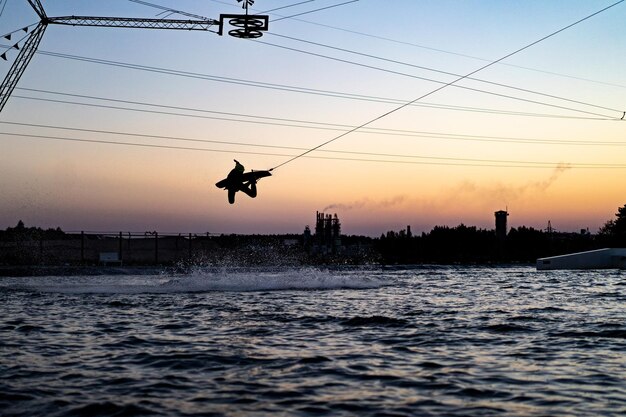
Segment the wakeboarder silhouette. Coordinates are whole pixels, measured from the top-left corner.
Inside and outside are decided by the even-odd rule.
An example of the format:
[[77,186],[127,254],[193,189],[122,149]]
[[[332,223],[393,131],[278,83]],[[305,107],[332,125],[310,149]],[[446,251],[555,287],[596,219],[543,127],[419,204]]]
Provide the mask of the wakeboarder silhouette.
[[256,182],[261,178],[272,175],[270,171],[255,171],[245,172],[245,167],[238,161],[234,159],[235,165],[226,178],[216,183],[216,187],[228,190],[228,200],[230,204],[234,204],[236,192],[241,191],[253,199],[257,196],[257,191]]

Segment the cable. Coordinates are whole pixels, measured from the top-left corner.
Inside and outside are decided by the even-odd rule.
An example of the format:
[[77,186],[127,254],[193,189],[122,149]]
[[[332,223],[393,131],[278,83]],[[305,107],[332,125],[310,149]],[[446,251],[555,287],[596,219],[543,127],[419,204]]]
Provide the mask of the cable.
[[[297,41],[333,49],[377,59],[409,66],[417,68],[442,73],[448,75],[460,76],[457,74],[431,68],[405,63],[345,49],[277,34],[276,36]],[[384,69],[380,68],[318,54],[261,41],[258,42],[268,45],[325,58],[367,67],[368,68],[384,71],[442,84],[445,84],[440,81]],[[466,77],[468,78],[477,81],[496,85],[517,90],[584,105],[621,113],[623,111],[601,106],[539,92],[520,88],[503,84],[495,83],[484,80]],[[548,106],[554,107],[567,110],[581,112],[605,118],[610,118],[608,116],[596,113],[584,112],[583,111],[536,101],[524,99],[477,89],[454,85],[456,87],[498,96]],[[84,57],[67,55],[40,51],[43,54],[82,60],[90,60],[90,62],[108,63],[114,63],[114,61],[105,61],[99,62],[99,60],[91,61],[93,59]],[[162,7],[138,0],[129,0],[137,3],[146,4],[156,7]],[[117,62],[116,65],[134,65]],[[158,69],[153,66],[152,69]]]
[[[240,113],[227,112],[176,106],[126,100],[99,97],[95,96],[64,93],[36,89],[24,88],[18,88],[23,91],[40,92],[48,94],[67,96],[86,99],[128,104],[161,108],[197,112],[215,114],[225,116],[232,116],[291,123],[308,124],[331,127],[351,127],[348,125],[302,120],[253,115]],[[22,96],[14,96],[18,98],[45,101],[50,101],[69,104],[92,106],[98,106],[88,103],[45,99],[45,98]],[[135,111],[145,111],[141,109],[118,107],[112,107],[116,109]],[[269,123],[265,123],[283,126],[301,127],[302,126],[292,124],[288,125]],[[193,115],[174,113],[165,113],[167,114],[194,117]],[[227,119],[219,118],[221,120],[246,121],[243,119]]]
[[[460,89],[492,95],[498,97],[506,98],[524,102],[572,111],[600,117],[606,120],[615,120],[615,118],[607,115],[572,108],[518,97],[492,92],[485,90],[458,85],[454,85],[441,81],[419,76],[365,64],[325,55],[290,47],[279,45],[264,41],[258,40],[254,40],[254,42],[283,49],[323,58],[339,62],[345,63],[398,75],[435,83],[443,85],[443,87],[452,86]],[[458,82],[456,80],[451,83]]]
[[[355,127],[352,125],[348,125],[318,122],[307,120],[284,119],[244,114],[221,112],[175,106],[167,106],[150,103],[113,99],[91,96],[72,94],[25,88],[19,88],[25,91],[34,91],[50,94],[129,104],[161,108],[182,110],[205,113],[209,113],[266,120],[270,120],[274,122],[265,122],[261,121],[220,117],[203,116],[190,114],[150,110],[117,106],[111,106],[61,100],[55,100],[37,97],[14,95],[15,98],[92,107],[104,108],[116,110],[162,114],[174,116],[201,118],[234,122],[239,122],[278,126],[324,130],[343,131]],[[577,141],[552,139],[544,140],[537,139],[453,134],[448,133],[405,130],[384,128],[372,128],[366,127],[359,133],[412,137],[446,139],[485,142],[498,142],[559,145],[621,146],[626,146],[626,142]],[[286,122],[292,123],[277,123],[277,121]]]
[[[149,103],[124,100],[110,99],[91,96],[52,92],[41,90],[22,88],[21,89],[27,91],[38,91],[52,94],[97,100],[161,108],[181,110],[230,116],[241,117],[265,120],[270,120],[273,122],[265,122],[261,121],[220,117],[201,116],[190,114],[149,110],[117,106],[102,105],[64,100],[57,100],[38,97],[34,97],[14,95],[15,98],[91,107],[107,108],[109,109],[140,112],[162,114],[177,116],[198,118],[269,125],[289,127],[322,129],[325,130],[343,130],[355,127],[348,125],[301,120],[268,117],[237,113],[233,113],[190,108],[175,106],[168,106]],[[422,132],[382,128],[371,128],[363,133],[372,133],[405,134],[424,133]]]
[[[184,77],[250,86],[278,90],[359,100],[398,104],[406,102],[398,99],[393,99],[346,93],[312,89],[301,87],[259,82],[204,74],[195,73],[114,61],[43,51],[36,52],[48,56],[112,66]],[[592,120],[615,120],[604,115],[597,117],[587,117],[508,111],[457,106],[419,103],[411,104],[420,107],[427,107],[476,112],[480,112],[520,116],[562,118]],[[578,111],[580,110],[564,107],[559,107],[571,111]],[[398,73],[410,77],[408,74]],[[549,106],[549,104],[539,103]]]
[[272,22],[274,22],[299,16],[316,12],[333,8],[351,3],[353,3],[358,1],[360,0],[352,0],[341,3],[329,6],[297,14],[285,17],[277,18],[279,19],[272,19]]
[[2,7],[0,11],[0,16],[1,18],[3,14],[6,6],[8,2],[8,0],[3,0],[5,1],[0,1],[0,3],[4,3],[2,5]]
[[12,45],[9,46],[5,45],[0,45],[5,47],[7,47],[6,48],[2,55],[3,55],[3,59],[5,59],[4,54],[13,48],[17,48],[18,44],[24,41],[24,39],[25,39],[31,35],[28,33],[28,29],[33,26],[35,26],[39,23],[35,23],[13,31],[8,33],[4,35],[1,36],[5,38],[6,38],[13,34],[17,32],[25,31],[26,33],[25,35]]
[[383,118],[404,108],[415,102],[433,94],[449,86],[491,66],[533,46],[588,19],[621,3],[626,0],[619,0],[619,1],[577,21],[560,29],[506,55],[471,72],[466,75],[461,77],[418,97],[407,103],[393,109],[351,130],[322,143],[321,144],[270,169],[272,171],[289,163],[313,151],[339,139],[357,130]]
[[[406,45],[435,52],[458,56],[475,60],[486,62],[490,62],[492,60],[475,56],[422,45],[414,43],[385,37],[372,34],[343,28],[335,26],[292,17],[293,20],[308,24],[327,28],[357,35],[399,44]],[[626,85],[622,85],[618,84],[595,80],[559,73],[508,63],[502,62],[497,64],[516,68],[536,72],[593,83],[622,88],[626,88]],[[215,3],[236,7],[229,3],[218,0],[209,0]],[[278,19],[272,19],[273,24]],[[277,15],[281,18],[285,18],[285,16]]]
[[[180,116],[195,118],[248,123],[264,125],[269,125],[289,127],[312,128],[326,130],[342,130],[344,129],[308,126],[304,126],[284,123],[258,121],[254,120],[236,119],[221,117],[196,115],[170,112],[153,110],[139,109],[127,107],[75,102],[64,100],[58,100],[42,98],[38,98],[16,95],[12,98],[42,101],[56,103],[77,105],[87,107],[92,107],[139,112],[165,115]],[[251,118],[255,116],[247,116]]]
[[[451,162],[440,162],[408,161],[353,158],[333,157],[315,156],[305,156],[311,159],[336,160],[343,161],[389,163],[426,165],[464,166],[479,167],[510,168],[548,168],[552,169],[565,166],[569,168],[594,169],[626,169],[626,165],[622,164],[593,164],[585,163],[575,164],[559,162],[559,163],[528,162],[528,163],[520,161],[519,163],[529,165],[514,165],[504,161],[489,161],[489,163],[472,163],[470,162],[475,160],[467,159],[442,158],[430,157],[415,157],[417,158],[428,159],[451,160]],[[109,141],[93,139],[84,139],[42,135],[24,134],[5,132],[0,132],[0,135],[50,140],[117,145],[131,146],[148,148],[169,149],[210,152],[233,153],[229,150],[185,147],[168,145],[147,144],[131,142],[115,141]],[[244,151],[237,151],[238,154],[246,154],[255,155],[288,157],[292,155]],[[468,161],[469,163],[460,163],[457,161]],[[301,156],[296,155],[296,157],[305,157]]]
[[278,10],[283,10],[281,9],[289,8],[307,3],[310,3],[315,1],[317,0],[305,0],[307,1],[302,1],[297,3],[279,7],[274,9],[264,11],[259,13],[260,14],[268,14],[274,12]]
[[[176,70],[172,70],[160,68],[100,59],[43,51],[36,52],[44,55],[81,61],[125,68],[136,69],[145,71],[186,77],[190,78],[218,80],[212,78],[213,76]],[[594,120],[617,120],[614,118],[603,114],[590,112],[563,106],[560,106],[538,101],[525,99],[507,95],[495,93],[484,90],[477,89],[461,86],[456,86],[459,88],[488,94],[492,95],[540,105],[572,111],[595,116]],[[312,53],[292,48],[290,48],[261,41],[256,41],[258,42],[281,48],[292,50],[352,64],[387,72],[441,84],[445,83],[435,80],[404,73],[358,63],[354,62]],[[566,118],[569,116],[553,116]],[[410,105],[417,105],[413,103]],[[522,113],[517,115],[523,115]]]
[[[433,72],[456,77],[461,77],[462,75],[446,71],[395,60],[364,53],[311,41],[295,38],[290,36],[282,35],[274,33],[270,33],[271,35],[286,39],[326,48],[365,57],[402,65]],[[472,77],[466,77],[466,79],[483,83],[511,89],[527,93],[529,93],[582,105],[588,106],[619,113],[623,113],[623,110],[616,109],[575,100],[514,86]]]
[[204,20],[211,20],[208,18],[203,16],[197,15],[174,9],[158,5],[144,1],[140,0],[129,0],[127,1],[159,9],[167,12],[171,12],[171,14],[178,14],[197,19]]
[[0,36],[1,37],[6,37],[13,34],[17,32],[24,31],[27,29],[32,28],[30,27],[35,26],[40,23],[38,22],[36,22],[26,26],[12,31],[4,34]]
[[[331,25],[294,18],[293,20],[304,23],[362,36],[398,44],[410,46],[435,52],[457,56],[490,63],[489,59],[478,57],[471,55],[440,49],[405,41],[394,39],[372,34],[343,28]],[[559,73],[508,63],[502,62],[498,65],[501,65],[545,74],[587,82],[622,88],[626,88],[626,85],[619,84],[596,80]],[[227,4],[223,2],[212,0],[218,3]],[[273,24],[276,20],[271,19]]]
[[[9,122],[4,122],[0,121],[1,124],[16,126],[20,126],[72,131],[84,133],[92,133],[112,135],[159,139],[200,143],[206,143],[228,145],[293,150],[300,151],[307,150],[305,148],[270,145],[264,145],[240,142],[199,139],[186,138],[158,135],[113,131],[67,127],[63,126],[42,125],[29,123]],[[441,157],[419,155],[393,154],[336,150],[319,150],[319,152],[353,155],[362,155],[384,157],[422,159],[463,161],[490,163],[509,163],[533,165],[555,165],[551,162],[525,161],[497,160],[490,160],[470,158],[463,158]],[[579,163],[575,165],[598,165],[602,166],[604,164]]]

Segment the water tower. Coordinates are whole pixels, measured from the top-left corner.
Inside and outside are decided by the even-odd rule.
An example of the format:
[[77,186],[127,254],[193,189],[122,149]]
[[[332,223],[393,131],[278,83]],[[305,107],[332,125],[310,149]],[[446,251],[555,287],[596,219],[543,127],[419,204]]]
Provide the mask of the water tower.
[[499,210],[495,212],[495,218],[496,236],[499,241],[503,241],[506,239],[507,231],[507,223],[508,211]]

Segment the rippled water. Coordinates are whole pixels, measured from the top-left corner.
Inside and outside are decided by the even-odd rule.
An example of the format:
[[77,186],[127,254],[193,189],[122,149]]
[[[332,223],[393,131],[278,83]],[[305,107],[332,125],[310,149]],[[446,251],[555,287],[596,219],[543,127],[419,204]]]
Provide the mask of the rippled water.
[[232,416],[315,416],[319,415],[360,416],[626,416],[626,271],[555,272],[521,268],[419,268],[412,269],[268,270],[197,271],[188,275],[0,278],[0,414],[4,416],[95,416],[99,415]]

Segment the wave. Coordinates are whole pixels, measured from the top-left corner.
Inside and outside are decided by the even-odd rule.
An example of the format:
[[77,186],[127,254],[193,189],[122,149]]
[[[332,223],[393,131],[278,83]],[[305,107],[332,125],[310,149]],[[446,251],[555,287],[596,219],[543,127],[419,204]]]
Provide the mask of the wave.
[[34,277],[22,278],[9,285],[5,282],[0,289],[42,292],[85,294],[123,294],[156,293],[232,292],[306,290],[369,289],[382,287],[389,284],[367,272],[356,274],[312,268],[293,269],[269,271],[265,270],[215,270],[197,269],[184,274],[176,274],[113,276]]
[[394,318],[385,316],[377,315],[372,316],[357,316],[343,321],[343,324],[347,326],[358,327],[364,327],[368,326],[379,327],[403,327],[408,326],[409,322],[403,319]]
[[531,332],[535,330],[528,326],[521,326],[521,325],[502,323],[504,324],[498,324],[483,326],[479,328],[485,331],[502,334],[521,332]]
[[617,329],[615,330],[591,331],[569,331],[555,332],[550,335],[552,336],[564,338],[598,338],[621,339],[626,339],[626,330],[622,329]]

